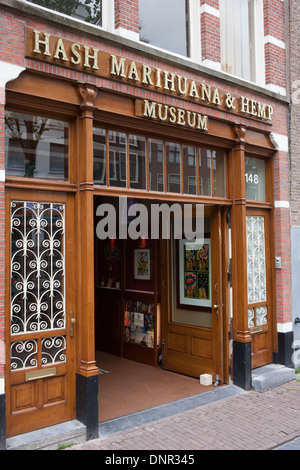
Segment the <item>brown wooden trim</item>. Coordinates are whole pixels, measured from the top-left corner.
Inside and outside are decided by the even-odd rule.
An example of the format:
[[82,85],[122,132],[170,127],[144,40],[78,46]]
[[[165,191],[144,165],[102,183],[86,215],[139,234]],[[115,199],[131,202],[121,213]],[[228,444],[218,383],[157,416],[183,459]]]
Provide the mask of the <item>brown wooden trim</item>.
[[129,190],[125,188],[110,187],[106,187],[98,185],[94,185],[94,195],[113,196],[117,197],[120,196],[125,196],[135,198],[156,200],[157,201],[161,200],[176,201],[213,205],[232,205],[232,201],[226,198],[212,198],[204,196],[191,195],[171,193],[158,192],[150,191],[149,192],[132,189]]
[[5,182],[5,187],[8,188],[24,189],[42,191],[65,192],[71,192],[75,193],[77,190],[77,185],[72,183],[62,182],[57,181],[53,180],[44,180],[35,178],[17,177],[6,175]]

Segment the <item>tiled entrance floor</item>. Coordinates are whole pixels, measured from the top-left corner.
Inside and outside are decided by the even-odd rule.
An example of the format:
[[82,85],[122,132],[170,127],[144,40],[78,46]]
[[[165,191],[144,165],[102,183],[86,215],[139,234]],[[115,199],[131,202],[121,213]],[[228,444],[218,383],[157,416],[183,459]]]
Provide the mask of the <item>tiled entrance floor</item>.
[[214,386],[206,386],[200,385],[200,380],[163,370],[159,367],[153,367],[125,359],[120,357],[97,351],[96,356],[97,364],[100,370],[99,379],[99,422],[101,422],[140,411],[177,400],[206,392],[214,388]]

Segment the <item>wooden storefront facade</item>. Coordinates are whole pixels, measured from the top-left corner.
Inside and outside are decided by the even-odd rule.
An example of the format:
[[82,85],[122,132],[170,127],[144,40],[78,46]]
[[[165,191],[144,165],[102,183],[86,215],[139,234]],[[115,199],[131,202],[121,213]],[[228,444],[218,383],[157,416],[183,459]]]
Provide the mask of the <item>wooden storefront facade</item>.
[[[25,66],[17,78],[7,83],[5,100],[6,152],[5,197],[6,318],[5,329],[6,355],[5,384],[7,437],[76,418],[86,423],[89,438],[97,436],[98,414],[98,369],[95,358],[96,348],[154,366],[196,377],[209,373],[217,384],[233,383],[247,390],[251,388],[251,369],[278,361],[278,345],[275,260],[276,246],[274,195],[280,156],[274,145],[274,136],[284,124],[287,103],[257,87],[247,87],[239,82],[213,75],[184,61],[177,62],[170,56],[157,56],[128,42],[120,45],[112,35],[78,35],[74,30],[24,17]],[[130,204],[140,203],[150,210],[153,204],[170,206],[202,205],[204,236],[196,241],[168,237],[131,239],[124,237],[101,240],[97,235],[98,207],[109,203],[115,208],[121,225],[120,198],[126,198]],[[39,167],[37,147],[50,163],[46,171]],[[137,272],[138,256],[147,256],[144,266],[147,272]],[[20,162],[20,152],[29,151],[26,162]],[[43,312],[51,309],[51,321],[43,319]],[[126,211],[126,230],[132,220]],[[189,281],[197,291],[187,292]],[[43,140],[51,150],[38,147]],[[30,294],[36,299],[30,303]]]

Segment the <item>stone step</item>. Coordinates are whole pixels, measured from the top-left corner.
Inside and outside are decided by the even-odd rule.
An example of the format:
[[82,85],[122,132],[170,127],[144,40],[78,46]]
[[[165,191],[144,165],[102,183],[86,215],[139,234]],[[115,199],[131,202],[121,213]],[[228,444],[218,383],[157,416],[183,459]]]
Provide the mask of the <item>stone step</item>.
[[284,366],[279,364],[268,364],[268,365],[252,370],[252,386],[254,390],[261,392],[265,392],[266,390],[274,388],[285,383],[294,379],[295,377],[295,370]]
[[58,450],[62,446],[66,446],[81,443],[86,441],[86,426],[77,420],[74,420],[45,428],[35,431],[9,438],[6,441],[6,450]]

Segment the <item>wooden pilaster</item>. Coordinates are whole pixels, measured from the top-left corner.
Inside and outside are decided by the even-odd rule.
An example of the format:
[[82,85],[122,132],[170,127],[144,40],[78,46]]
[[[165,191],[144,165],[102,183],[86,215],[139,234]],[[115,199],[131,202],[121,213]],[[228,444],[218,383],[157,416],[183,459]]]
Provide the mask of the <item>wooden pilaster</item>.
[[97,90],[89,85],[79,87],[79,89],[82,99],[78,129],[79,148],[78,163],[77,167],[78,171],[79,190],[77,194],[78,200],[78,231],[80,266],[79,284],[80,314],[78,331],[80,336],[79,341],[80,356],[79,365],[79,373],[87,378],[98,374],[95,359],[94,330],[94,232],[93,228],[94,224],[93,187],[93,123],[94,101],[97,95]]
[[249,390],[251,386],[251,338],[248,326],[248,308],[247,285],[247,248],[246,225],[246,201],[245,178],[245,140],[246,128],[242,126],[236,126],[235,130],[237,138],[232,157],[232,179],[233,183],[232,188],[233,203],[231,220],[232,230],[232,243],[233,251],[232,255],[233,291],[233,350],[234,360],[233,379],[235,384]]

